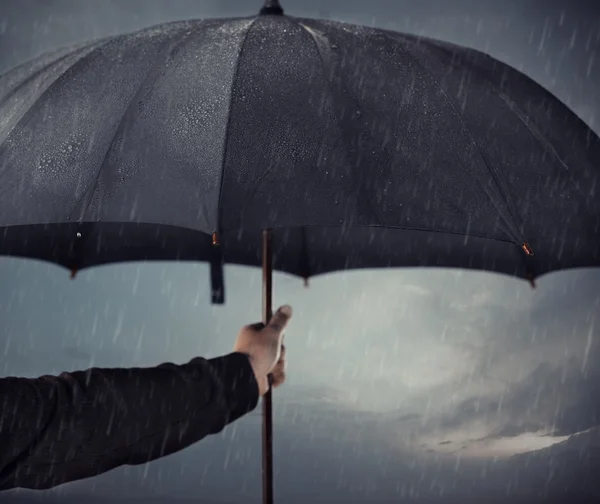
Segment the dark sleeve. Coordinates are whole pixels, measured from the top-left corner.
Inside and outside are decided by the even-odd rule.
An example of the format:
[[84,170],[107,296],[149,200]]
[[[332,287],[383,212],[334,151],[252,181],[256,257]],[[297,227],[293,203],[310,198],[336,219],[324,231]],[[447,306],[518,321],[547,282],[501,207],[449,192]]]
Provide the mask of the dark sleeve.
[[20,378],[0,378],[0,490],[21,487],[35,489],[46,489],[63,483],[97,475],[125,464],[141,464],[183,449],[210,434],[218,433],[228,424],[255,408],[258,401],[258,387],[247,356],[238,352],[210,360],[196,358],[183,365],[165,364],[151,368],[111,369],[93,369],[34,379]]

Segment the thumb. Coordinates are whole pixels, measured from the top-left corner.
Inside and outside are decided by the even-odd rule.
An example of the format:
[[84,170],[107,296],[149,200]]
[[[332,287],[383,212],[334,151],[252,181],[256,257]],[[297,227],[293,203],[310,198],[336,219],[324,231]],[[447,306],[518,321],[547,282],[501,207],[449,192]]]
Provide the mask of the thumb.
[[292,308],[288,305],[284,305],[279,308],[272,317],[267,326],[267,329],[279,336],[283,333],[292,315]]

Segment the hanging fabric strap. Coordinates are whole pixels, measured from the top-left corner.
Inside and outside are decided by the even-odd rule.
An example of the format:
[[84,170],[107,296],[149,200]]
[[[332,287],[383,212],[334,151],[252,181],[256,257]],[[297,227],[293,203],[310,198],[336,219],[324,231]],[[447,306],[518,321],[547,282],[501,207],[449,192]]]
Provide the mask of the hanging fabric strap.
[[212,304],[221,305],[225,303],[224,274],[224,258],[219,235],[215,232],[212,236],[212,248],[210,262],[211,297]]

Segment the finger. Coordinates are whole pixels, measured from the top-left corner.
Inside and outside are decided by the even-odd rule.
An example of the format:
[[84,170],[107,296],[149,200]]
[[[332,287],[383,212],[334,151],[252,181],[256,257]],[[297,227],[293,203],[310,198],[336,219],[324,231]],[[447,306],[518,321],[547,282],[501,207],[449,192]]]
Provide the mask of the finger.
[[285,349],[284,345],[280,345],[279,352],[277,359],[274,363],[272,370],[274,370],[280,368],[284,368],[286,363],[285,353]]
[[280,357],[274,365],[272,369],[272,372],[279,369],[285,369],[287,365],[287,363],[285,357]]
[[284,344],[282,344],[280,348],[280,352],[278,362],[285,362],[286,356],[286,348]]
[[267,327],[278,334],[282,333],[286,326],[292,315],[292,308],[288,305],[284,305],[278,309],[271,319]]
[[274,388],[278,387],[279,386],[284,383],[286,378],[286,374],[285,371],[281,370],[282,371],[274,372],[272,375],[271,383]]
[[282,345],[281,348],[280,356],[276,364],[273,368],[271,372],[271,382],[274,389],[285,382],[286,372],[287,365],[285,356],[286,350],[284,345]]

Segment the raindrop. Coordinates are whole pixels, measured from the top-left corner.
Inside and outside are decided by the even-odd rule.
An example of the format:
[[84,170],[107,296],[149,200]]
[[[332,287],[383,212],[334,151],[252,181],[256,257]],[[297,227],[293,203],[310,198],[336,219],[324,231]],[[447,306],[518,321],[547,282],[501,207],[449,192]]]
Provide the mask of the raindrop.
[[592,53],[588,62],[588,64],[586,72],[588,79],[591,75],[594,63],[595,57],[595,52],[592,52]]

